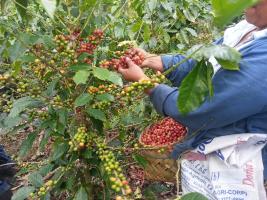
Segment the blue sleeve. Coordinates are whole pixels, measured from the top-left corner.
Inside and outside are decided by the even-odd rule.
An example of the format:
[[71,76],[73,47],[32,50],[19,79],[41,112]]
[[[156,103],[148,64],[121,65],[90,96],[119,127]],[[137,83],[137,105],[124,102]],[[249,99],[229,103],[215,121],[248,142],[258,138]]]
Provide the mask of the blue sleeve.
[[[192,59],[191,59],[189,60],[188,60],[182,64],[177,68],[166,76],[172,83],[173,85],[178,87],[181,83],[181,82],[188,73],[192,70],[195,65],[196,62]],[[185,59],[185,57],[181,55],[163,55],[165,56],[161,56],[162,61],[164,70],[165,71],[178,63]]]
[[182,115],[177,107],[177,99],[179,95],[179,90],[176,88],[161,84],[156,87],[151,93],[150,98],[156,110],[163,115],[169,116],[186,125],[189,129],[189,133],[198,130],[207,130],[225,126],[258,113],[262,111],[267,104],[267,81],[266,77],[267,71],[266,63],[267,57],[267,48],[255,48],[246,54],[240,64],[240,71],[232,71],[220,69],[215,75],[213,79],[214,95],[211,99],[207,98],[203,104],[197,109],[185,116]]
[[[194,67],[196,63],[193,59],[190,59],[188,60],[182,64],[177,68],[166,76],[166,78],[167,78],[172,82],[173,86],[179,87],[179,86],[184,78]],[[163,67],[164,71],[165,71],[175,65],[184,60],[187,57],[177,54],[179,55],[165,55],[161,56],[162,64],[163,62]],[[223,40],[223,38],[220,39],[214,42],[214,44],[222,44]]]

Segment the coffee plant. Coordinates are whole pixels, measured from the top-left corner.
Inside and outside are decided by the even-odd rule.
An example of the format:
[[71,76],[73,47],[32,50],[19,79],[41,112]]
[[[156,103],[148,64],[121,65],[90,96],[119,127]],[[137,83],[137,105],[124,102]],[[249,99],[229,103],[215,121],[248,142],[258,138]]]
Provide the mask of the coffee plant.
[[[32,127],[31,131],[20,147],[18,162],[29,153],[34,143],[38,142],[38,151],[44,151],[48,149],[49,155],[36,166],[27,166],[32,169],[28,176],[27,183],[14,194],[13,199],[112,199],[137,199],[137,189],[131,185],[132,179],[127,170],[138,169],[146,166],[146,160],[139,153],[144,147],[138,143],[138,138],[145,128],[160,118],[155,112],[144,93],[145,90],[153,88],[159,83],[169,83],[164,77],[181,64],[180,62],[162,74],[149,70],[144,71],[151,79],[127,84],[116,71],[120,67],[127,67],[125,59],[129,57],[135,64],[140,65],[146,56],[133,50],[138,45],[154,53],[162,53],[182,51],[199,43],[208,43],[212,39],[210,30],[212,26],[211,2],[207,1],[184,0],[177,2],[173,0],[112,1],[108,0],[55,1],[14,0],[10,2],[1,0],[0,32],[0,93],[0,124],[1,132],[10,133]],[[183,62],[193,57],[199,62],[180,87],[181,94],[178,100],[179,109],[185,114],[198,107],[207,95],[212,96],[212,69],[208,59],[213,55],[227,70],[236,70],[240,55],[230,48],[208,44],[192,48]],[[146,145],[159,146],[173,143],[185,134],[186,128],[167,118],[142,135],[141,141]],[[216,15],[215,22],[222,26],[236,14],[230,9],[226,11],[219,6],[219,1],[213,0],[212,4]],[[237,6],[241,9],[253,3],[240,1]],[[205,81],[200,89],[197,83]],[[174,136],[165,134],[174,130]],[[227,1],[229,5],[227,8],[231,7],[231,1]],[[192,97],[199,101],[190,101]],[[192,76],[197,78],[192,82]],[[136,167],[132,163],[141,165]]]

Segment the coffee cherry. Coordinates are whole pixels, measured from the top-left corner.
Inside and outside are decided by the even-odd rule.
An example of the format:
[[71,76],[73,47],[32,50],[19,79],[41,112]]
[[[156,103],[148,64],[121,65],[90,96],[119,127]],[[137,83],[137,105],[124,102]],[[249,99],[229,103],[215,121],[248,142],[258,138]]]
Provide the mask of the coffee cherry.
[[85,149],[86,148],[91,148],[92,146],[93,140],[95,137],[96,136],[92,133],[88,133],[86,128],[82,126],[78,128],[76,133],[72,139],[68,143],[70,147],[70,151],[80,151]]
[[106,149],[106,145],[101,138],[97,138],[99,139],[96,139],[96,144],[98,148],[98,149],[97,153],[99,157],[103,164],[104,168],[106,172],[110,178],[109,179],[111,183],[111,189],[112,189],[116,192],[120,192],[121,190],[125,191],[130,189],[130,188],[127,181],[126,180],[125,176],[121,173],[122,169],[119,165],[119,162],[117,162],[115,156],[112,151]]
[[52,106],[56,108],[61,108],[65,105],[64,104],[62,101],[60,96],[58,95],[54,97],[53,98],[51,102]]
[[103,32],[102,30],[98,29],[97,29],[93,31],[93,33],[89,36],[88,37],[88,41],[84,40],[80,41],[79,48],[77,49],[77,53],[89,53],[87,54],[92,55],[94,51],[100,43],[103,38],[104,33]]
[[122,200],[124,199],[120,196],[116,196],[116,200]]
[[[114,59],[114,58],[109,61],[105,60],[101,62],[100,63],[100,67],[105,68],[112,68],[116,70],[118,70],[118,68],[126,68],[128,67],[126,61],[126,57],[130,58],[136,65],[141,65],[143,63],[144,59],[144,55],[143,55],[135,50],[136,49],[130,49],[126,51],[125,50],[124,55],[123,55],[118,59]],[[118,56],[118,52],[115,52],[115,56],[117,54]],[[121,52],[120,53],[121,55]]]
[[[184,137],[186,133],[186,128],[181,124],[175,121],[174,119],[167,117],[161,121],[150,126],[150,128],[141,135],[141,141],[144,145],[153,146],[158,146],[169,145],[174,143],[178,141]],[[161,153],[165,150],[160,150]]]

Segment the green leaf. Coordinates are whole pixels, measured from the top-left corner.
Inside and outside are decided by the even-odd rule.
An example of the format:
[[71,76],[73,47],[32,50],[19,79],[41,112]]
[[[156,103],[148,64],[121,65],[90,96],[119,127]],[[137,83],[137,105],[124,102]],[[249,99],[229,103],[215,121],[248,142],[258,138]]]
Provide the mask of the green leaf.
[[211,98],[214,94],[213,86],[212,83],[212,79],[214,72],[214,71],[213,67],[211,63],[207,63],[207,68],[206,79],[206,83],[209,91],[209,95]]
[[219,59],[217,59],[218,63],[220,64],[223,69],[230,70],[239,70],[239,66],[238,63],[227,60]]
[[51,96],[50,97],[55,95],[55,89],[60,79],[61,78],[56,78],[50,83],[49,84],[45,93],[46,93],[47,96]]
[[44,151],[47,144],[48,144],[51,132],[52,131],[48,129],[44,131],[46,132],[45,133],[43,138],[40,143],[39,148],[40,151]]
[[180,200],[208,200],[208,198],[199,193],[195,192],[187,194],[183,196],[182,196]]
[[108,70],[106,69],[101,68],[97,67],[94,67],[93,70],[93,75],[97,78],[101,80],[108,81],[109,81],[117,85],[121,86],[123,85],[122,80],[119,74]]
[[138,154],[133,154],[132,156],[135,161],[140,165],[145,168],[147,166],[148,162],[144,157]]
[[53,146],[53,153],[51,159],[53,161],[57,160],[58,159],[64,154],[66,153],[69,147],[67,143],[57,142],[55,142]]
[[179,89],[179,94],[177,104],[179,110],[182,114],[186,114],[192,111],[200,106],[203,102],[209,90],[208,86],[207,85],[207,66],[204,60],[202,60],[202,61],[198,63],[194,69],[184,78]]
[[82,157],[86,159],[90,159],[93,158],[93,154],[92,150],[88,149],[87,149],[82,153]]
[[22,64],[21,61],[17,60],[16,61],[12,63],[12,67],[14,71],[15,72],[11,74],[14,75],[16,77],[20,72],[22,68]]
[[141,28],[143,24],[142,20],[139,20],[135,22],[131,27],[131,31],[135,33],[139,31]]
[[90,116],[94,118],[102,121],[106,121],[106,117],[104,112],[98,109],[88,109],[87,112]]
[[30,193],[34,192],[35,188],[34,190],[34,187],[28,186],[24,187],[23,187],[19,189],[18,189],[12,197],[12,200],[24,200],[28,198],[30,194]]
[[29,62],[33,62],[36,58],[35,56],[28,54],[29,55],[25,55],[21,57],[20,56],[20,60],[23,62],[27,62],[25,63]]
[[156,193],[149,188],[146,188],[143,192],[144,198],[147,200],[157,200],[158,199]]
[[48,14],[50,18],[54,19],[52,18],[54,18],[54,14],[57,6],[57,1],[55,0],[41,0],[41,3],[44,8]]
[[144,24],[144,30],[143,28],[144,34],[143,32],[144,41],[147,42],[148,42],[150,38],[150,34],[151,32],[148,24]]
[[15,0],[15,4],[17,9],[19,13],[22,18],[26,18],[27,17],[26,14],[28,4],[28,0]]
[[193,29],[188,27],[187,26],[184,30],[188,31],[192,36],[197,37],[197,32]]
[[10,112],[8,117],[13,118],[17,116],[23,111],[27,108],[31,107],[35,107],[40,106],[41,102],[37,100],[33,99],[30,97],[23,97],[17,100],[13,103],[13,107]]
[[81,70],[77,72],[76,71],[75,77],[74,75],[73,79],[76,84],[77,85],[81,84],[85,84],[88,79],[88,78],[90,74],[90,72],[85,70]]
[[81,1],[80,6],[80,7],[82,11],[86,11],[95,5],[96,1],[97,0],[88,0],[86,1]]
[[206,47],[203,47],[197,54],[197,56],[202,56],[208,59],[212,57],[214,57],[217,59],[228,60],[237,63],[241,60],[241,55],[238,51],[233,48],[223,45],[210,45]]
[[40,168],[38,171],[38,172],[41,176],[45,176],[50,172],[51,172],[54,166],[55,165],[50,164],[46,164],[48,165],[45,165],[41,167]]
[[78,97],[76,99],[74,103],[76,107],[83,106],[90,102],[93,98],[92,96],[87,93],[83,93],[85,94],[82,94]]
[[72,71],[76,71],[74,72],[81,71],[86,71],[90,69],[91,67],[91,65],[83,63],[78,64],[72,65],[68,68],[68,69]]
[[24,54],[24,53],[26,50],[25,46],[22,45],[21,42],[17,41],[11,46],[10,45],[10,49],[9,47],[8,50],[11,61],[14,61]]
[[152,11],[156,8],[157,4],[157,0],[149,0],[147,4],[150,11]]
[[57,111],[58,117],[58,122],[61,123],[65,128],[67,126],[68,114],[68,113],[67,109],[63,108]]
[[75,196],[74,200],[84,200],[88,199],[88,195],[84,187],[81,186]]
[[96,99],[100,101],[114,101],[115,99],[113,95],[106,93],[105,94],[101,94],[96,96]]
[[19,116],[14,116],[16,117],[6,117],[4,121],[4,127],[7,128],[14,128],[16,126],[20,124],[23,119]]
[[22,144],[20,148],[19,155],[21,157],[23,157],[31,150],[33,143],[35,140],[38,134],[37,130],[36,132],[30,133],[29,134],[26,139],[22,142]]
[[212,6],[214,11],[215,17],[214,21],[216,25],[221,27],[228,23],[229,22],[235,17],[241,14],[244,10],[245,9],[253,5],[259,1],[257,0],[245,0],[247,1],[241,0],[223,0],[225,1],[219,0],[212,0]]
[[29,181],[33,186],[38,187],[42,187],[44,185],[43,178],[38,172],[33,172],[35,173],[30,174],[28,178]]
[[40,36],[36,35],[34,35],[30,33],[29,33],[22,32],[18,34],[19,40],[22,44],[27,46],[31,45],[36,44],[37,41],[39,40]]

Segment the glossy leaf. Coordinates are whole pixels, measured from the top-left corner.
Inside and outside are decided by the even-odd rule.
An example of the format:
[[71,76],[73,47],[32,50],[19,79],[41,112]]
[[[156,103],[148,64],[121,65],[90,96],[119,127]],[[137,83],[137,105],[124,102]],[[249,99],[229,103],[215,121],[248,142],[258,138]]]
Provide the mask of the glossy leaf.
[[58,159],[64,154],[67,152],[69,146],[67,145],[69,144],[59,142],[55,142],[53,146],[53,153],[51,159],[53,161],[54,161]]
[[55,0],[41,0],[41,3],[44,8],[48,14],[50,18],[54,19],[52,18],[54,18],[54,14],[57,6],[57,1]]
[[22,143],[21,148],[20,146],[19,156],[22,157],[23,157],[31,150],[33,143],[35,140],[38,134],[37,130],[36,132],[30,133],[29,133],[27,137]]
[[93,75],[97,78],[101,80],[108,81],[109,81],[117,85],[122,86],[122,80],[119,74],[115,72],[110,71],[106,69],[95,67],[93,69]]
[[100,101],[114,101],[115,99],[113,95],[106,93],[105,94],[101,94],[96,96],[96,99]]
[[196,67],[184,78],[179,89],[179,94],[177,103],[179,111],[183,114],[186,114],[192,111],[197,108],[202,104],[206,97],[209,91],[209,88],[207,84],[207,72],[208,74],[207,66],[204,60],[202,60],[202,61],[198,63]]
[[90,74],[90,72],[88,71],[83,70],[76,72],[75,76],[73,78],[74,81],[77,85],[81,84],[85,84],[87,81]]
[[14,1],[17,9],[21,17],[25,19],[27,18],[26,14],[28,5],[28,0],[16,0]]
[[12,199],[10,200],[24,200],[28,198],[30,194],[30,193],[34,192],[35,188],[34,190],[34,187],[28,186],[24,187],[23,187],[17,190],[12,197]]
[[215,16],[215,18],[214,20],[216,25],[221,27],[225,25],[230,22],[233,18],[241,14],[244,10],[244,9],[249,7],[253,5],[259,1],[257,0],[216,0],[212,0],[212,5]]
[[217,59],[218,62],[222,67],[223,68],[227,70],[239,70],[239,66],[238,63],[227,60],[221,59]]
[[77,72],[78,71],[85,70],[86,71],[90,69],[92,67],[88,64],[82,63],[78,64],[72,65],[69,67],[69,70]]
[[15,117],[17,116],[23,111],[27,108],[32,107],[36,107],[42,104],[41,103],[41,102],[31,98],[32,97],[23,97],[17,100],[13,103],[13,107],[10,112],[8,117]]
[[76,107],[81,106],[83,106],[90,102],[93,98],[92,96],[87,93],[84,93],[82,94],[78,97],[76,99],[74,103]]
[[133,154],[132,156],[135,161],[140,165],[145,168],[147,166],[148,162],[144,157],[138,154]]
[[98,109],[88,109],[87,112],[90,116],[98,120],[105,121],[106,119],[105,113],[102,111]]
[[201,194],[196,192],[192,192],[194,193],[185,194],[187,195],[182,196],[180,200],[208,200],[208,198]]
[[88,199],[88,195],[84,187],[81,186],[75,196],[74,200],[84,200]]
[[213,57],[217,60],[220,65],[221,63],[222,68],[229,70],[239,70],[239,63],[241,59],[241,54],[236,50],[230,47],[223,45],[209,45],[211,46],[204,47],[195,55],[198,57],[203,57],[207,59]]
[[37,172],[33,172],[35,173],[30,174],[28,178],[30,183],[34,186],[37,187],[42,187],[44,184],[42,176]]

